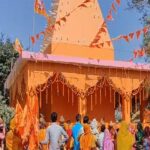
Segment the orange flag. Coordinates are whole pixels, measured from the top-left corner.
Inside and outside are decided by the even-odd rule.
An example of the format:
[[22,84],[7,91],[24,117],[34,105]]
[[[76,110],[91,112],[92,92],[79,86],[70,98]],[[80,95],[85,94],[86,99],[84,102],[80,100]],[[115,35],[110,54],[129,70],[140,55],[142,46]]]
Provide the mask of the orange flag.
[[91,0],[86,0],[82,3],[86,3],[91,2]]
[[21,56],[23,49],[23,48],[19,40],[20,39],[16,39],[15,41],[14,48]]
[[95,38],[92,43],[97,43],[99,40],[99,38]]
[[112,41],[106,41],[106,42],[110,48],[111,42]]
[[124,36],[122,37],[126,40],[125,41],[129,42],[129,37],[128,36]]
[[36,34],[36,39],[37,41],[40,37],[40,34]]
[[143,29],[143,33],[146,34],[148,31],[148,27],[146,27]]
[[119,6],[121,2],[120,0],[116,0],[116,2]]
[[30,37],[31,39],[32,44],[35,44],[35,37],[33,36]]
[[102,27],[105,27],[103,28],[107,27],[106,24],[105,20],[102,24]]
[[61,20],[63,20],[65,23],[67,21],[66,18],[67,17],[62,17]]
[[43,0],[35,0],[34,7],[34,12],[40,15],[42,15],[46,17],[48,17],[48,16],[46,12],[45,6]]
[[78,6],[79,7],[87,7],[84,3]]
[[116,12],[117,12],[116,8],[114,3],[112,3],[112,7],[111,5],[113,11]]
[[137,38],[138,40],[141,34],[141,30],[138,30],[136,33]]
[[141,57],[145,55],[145,51],[146,50],[142,49],[138,51],[138,56]]
[[102,32],[106,33],[106,30],[103,26],[101,29],[101,33]]
[[104,46],[104,43],[100,43],[100,45],[103,49]]
[[131,40],[133,39],[134,35],[134,33],[130,33],[129,36]]
[[134,58],[136,58],[138,53],[137,54],[137,50],[134,50],[133,55],[134,53]]
[[110,11],[107,17],[107,20],[112,21],[113,20],[112,13],[111,11]]
[[58,24],[60,26],[61,25],[60,20],[55,22],[57,23],[55,24]]

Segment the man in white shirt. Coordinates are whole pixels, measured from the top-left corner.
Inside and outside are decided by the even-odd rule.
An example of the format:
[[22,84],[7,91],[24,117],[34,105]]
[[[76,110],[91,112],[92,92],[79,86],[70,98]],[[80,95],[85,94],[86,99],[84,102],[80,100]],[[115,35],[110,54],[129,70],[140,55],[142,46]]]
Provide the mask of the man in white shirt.
[[[47,129],[46,133],[46,137],[44,141],[40,142],[40,144],[48,144],[50,142],[49,150],[60,150],[62,145],[68,140],[68,136],[67,134],[61,126],[57,124],[57,114],[58,113],[54,112],[51,115],[51,119],[52,123]],[[60,140],[61,138],[62,135],[64,137],[63,140]]]

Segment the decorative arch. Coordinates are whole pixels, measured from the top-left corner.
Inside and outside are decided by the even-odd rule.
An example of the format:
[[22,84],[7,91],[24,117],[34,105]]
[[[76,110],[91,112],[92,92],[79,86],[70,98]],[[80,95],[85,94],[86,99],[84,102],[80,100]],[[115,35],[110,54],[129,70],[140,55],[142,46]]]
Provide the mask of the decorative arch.
[[49,116],[52,111],[58,112],[59,115],[64,115],[65,119],[72,119],[70,120],[74,121],[75,116],[78,112],[78,98],[80,95],[80,91],[73,85],[71,85],[61,73],[54,73],[47,81],[47,82],[43,84],[38,86],[36,89],[37,95],[38,93],[39,100],[40,112],[43,113],[47,121],[49,121]]
[[115,119],[115,115],[116,99],[116,93],[117,95],[119,105],[121,102],[122,104],[122,100],[121,95],[124,93],[120,90],[122,89],[117,88],[114,83],[113,83],[111,79],[110,80],[107,76],[103,76],[103,77],[99,79],[95,86],[91,87],[86,91],[85,96],[87,100],[87,114],[92,117],[94,118],[95,116],[99,121],[101,118],[105,118],[107,122],[108,121],[112,120],[113,122]]

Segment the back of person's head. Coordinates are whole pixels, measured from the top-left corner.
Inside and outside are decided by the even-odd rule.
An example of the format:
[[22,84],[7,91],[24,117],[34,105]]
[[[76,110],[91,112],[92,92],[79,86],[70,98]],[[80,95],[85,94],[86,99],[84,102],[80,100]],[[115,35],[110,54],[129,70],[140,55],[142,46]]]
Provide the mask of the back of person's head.
[[60,120],[59,121],[60,123],[64,123],[65,121],[65,120],[64,116],[60,116]]
[[84,116],[83,121],[83,123],[89,123],[89,117],[88,116]]
[[102,125],[101,128],[101,132],[104,132],[105,130],[105,125]]
[[109,125],[108,128],[108,129],[110,132],[113,128],[113,126]]
[[67,120],[66,122],[67,124],[71,124],[71,120]]
[[76,120],[77,122],[81,122],[81,115],[79,114],[76,115]]
[[51,120],[52,122],[56,122],[57,120],[57,113],[56,112],[52,112],[51,115]]
[[144,134],[145,138],[146,138],[150,136],[150,129],[147,125],[144,130]]
[[139,122],[137,125],[138,132],[139,131],[143,131],[143,127],[141,123]]

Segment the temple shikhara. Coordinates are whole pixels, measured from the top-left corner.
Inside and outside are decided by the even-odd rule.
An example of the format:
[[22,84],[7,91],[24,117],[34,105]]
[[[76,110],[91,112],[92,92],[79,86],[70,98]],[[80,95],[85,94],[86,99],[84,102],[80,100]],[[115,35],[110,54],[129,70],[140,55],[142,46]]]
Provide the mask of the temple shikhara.
[[[83,2],[83,0],[58,0],[53,2],[52,12],[53,12],[44,34],[42,52],[35,52],[23,51],[21,55],[16,62],[5,84],[5,88],[10,90],[10,103],[14,108],[18,102],[24,109],[28,102],[29,104],[29,99],[33,106],[38,105],[38,111],[35,111],[36,115],[41,112],[45,117],[46,121],[49,121],[50,112],[56,111],[59,115],[63,115],[66,120],[70,118],[73,123],[75,120],[75,115],[79,112],[82,116],[87,114],[91,118],[97,118],[97,120],[104,118],[106,122],[115,121],[115,109],[120,105],[123,116],[123,119],[129,122],[131,121],[131,114],[139,110],[141,114],[139,114],[141,121],[145,121],[144,117],[145,109],[148,103],[147,95],[145,87],[149,78],[150,69],[148,65],[138,65],[132,62],[115,61],[113,42],[112,42],[103,17],[101,9],[97,0],[88,0]],[[100,43],[99,46],[94,43]]]

